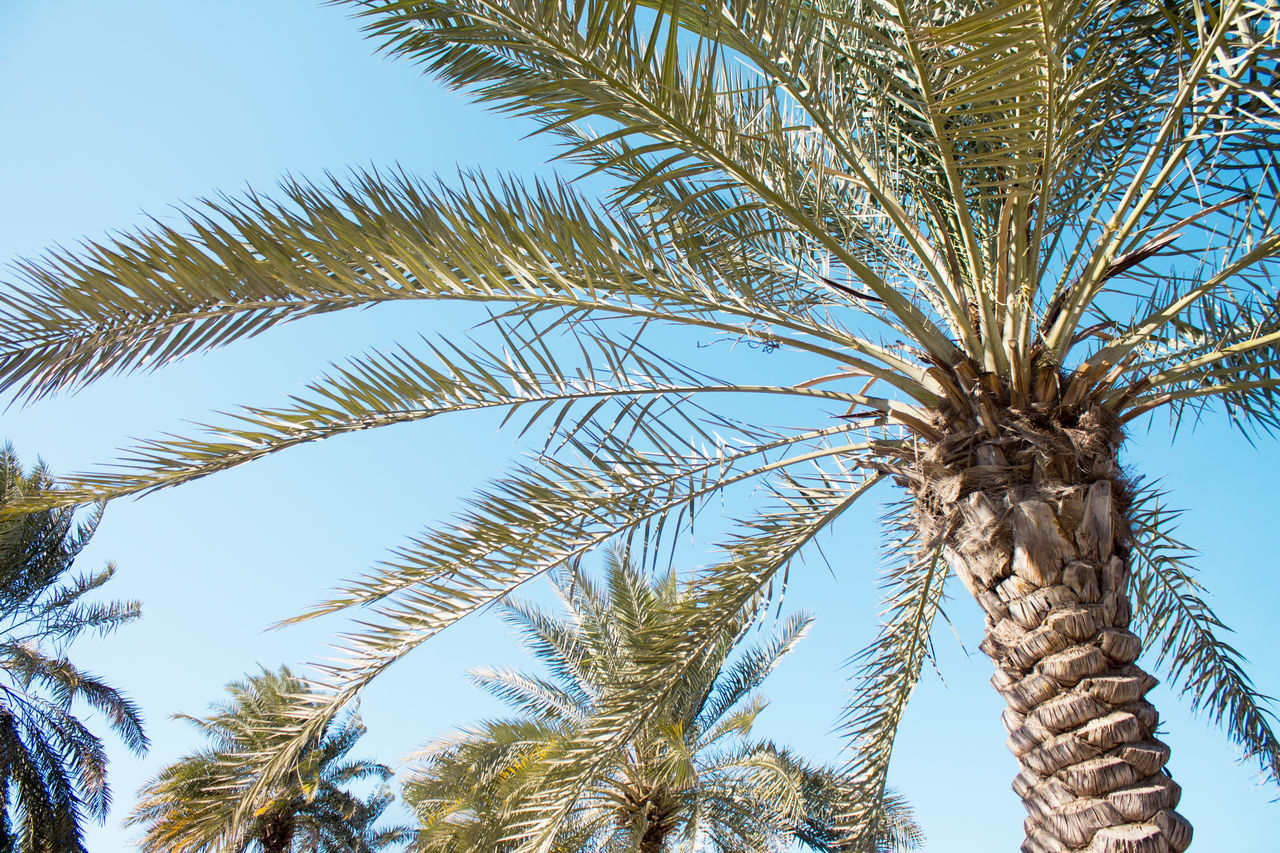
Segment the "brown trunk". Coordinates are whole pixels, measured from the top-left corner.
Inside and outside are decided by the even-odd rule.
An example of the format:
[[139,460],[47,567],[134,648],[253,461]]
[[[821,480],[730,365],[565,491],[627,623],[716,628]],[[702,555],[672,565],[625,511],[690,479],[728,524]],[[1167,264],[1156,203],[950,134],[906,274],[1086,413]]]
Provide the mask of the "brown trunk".
[[281,815],[277,814],[266,818],[261,828],[258,839],[264,853],[286,853],[292,840],[295,823],[292,814]]
[[[1095,476],[1049,479],[1041,468],[1018,484],[985,482],[977,489],[952,491],[950,509],[939,512],[940,488],[931,488],[934,522],[945,522],[944,554],[987,615],[983,650],[996,664],[992,683],[1009,704],[1004,714],[1009,746],[1022,767],[1012,786],[1027,808],[1025,853],[1084,851],[1095,853],[1166,853],[1187,849],[1192,827],[1175,811],[1180,789],[1163,769],[1170,749],[1153,736],[1158,720],[1156,709],[1142,697],[1158,682],[1135,664],[1142,643],[1128,628],[1131,616],[1127,566],[1128,526],[1123,514],[1124,493],[1113,463],[1090,466]],[[987,446],[985,455],[998,471],[1004,455]]]
[[665,829],[657,824],[650,824],[647,828],[641,839],[639,847],[639,853],[662,853],[666,834]]
[[646,826],[639,844],[639,853],[662,853],[665,847],[665,842],[671,828],[669,809],[665,803],[665,799],[660,789],[648,802],[645,814]]

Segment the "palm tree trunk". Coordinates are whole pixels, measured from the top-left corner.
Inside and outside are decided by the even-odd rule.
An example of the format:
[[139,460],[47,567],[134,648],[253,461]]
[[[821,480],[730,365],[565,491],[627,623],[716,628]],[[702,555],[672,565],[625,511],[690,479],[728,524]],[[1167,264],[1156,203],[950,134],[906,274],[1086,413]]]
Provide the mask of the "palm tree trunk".
[[262,825],[258,840],[264,853],[286,853],[292,840],[295,826],[293,814],[275,814],[267,818]]
[[664,828],[657,824],[650,824],[647,828],[641,839],[639,846],[639,853],[662,853],[664,845],[666,832]]
[[[1009,746],[1022,767],[1012,786],[1026,806],[1024,853],[1087,851],[1094,853],[1166,853],[1186,850],[1193,834],[1189,823],[1174,810],[1181,790],[1164,769],[1170,749],[1153,736],[1158,720],[1156,709],[1142,697],[1158,682],[1135,663],[1142,643],[1128,628],[1132,612],[1128,584],[1128,528],[1123,510],[1128,500],[1114,463],[1090,466],[1095,474],[1066,481],[1046,478],[1042,466],[1016,485],[1007,478],[995,489],[990,482],[968,492],[952,481],[952,510],[932,514],[949,525],[942,533],[944,556],[986,613],[986,636],[981,647],[996,665],[992,683],[1009,704],[1004,714]],[[998,472],[1004,460],[998,448],[986,447],[985,457]],[[928,492],[938,499],[943,480]]]
[[665,848],[665,841],[671,830],[670,815],[670,809],[660,789],[657,793],[651,795],[645,810],[645,829],[639,844],[638,853],[661,853]]

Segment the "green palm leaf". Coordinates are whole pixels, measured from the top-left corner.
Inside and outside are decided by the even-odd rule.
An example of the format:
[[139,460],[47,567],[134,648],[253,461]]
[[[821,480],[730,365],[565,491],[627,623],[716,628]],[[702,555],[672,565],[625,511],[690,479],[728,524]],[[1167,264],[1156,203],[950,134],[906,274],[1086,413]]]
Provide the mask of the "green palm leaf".
[[253,788],[254,768],[246,756],[281,739],[282,719],[287,719],[292,704],[307,701],[305,684],[285,667],[276,672],[266,671],[229,685],[230,700],[213,706],[208,717],[176,716],[193,724],[206,738],[209,745],[166,766],[144,789],[127,823],[145,830],[140,849],[149,851],[294,850],[370,853],[410,839],[406,828],[380,828],[375,825],[392,798],[384,785],[361,798],[345,786],[366,779],[385,782],[392,773],[384,764],[345,758],[366,730],[355,711],[324,727],[320,736],[306,746],[284,780],[278,780],[253,799],[248,818],[238,818],[245,793]]
[[[101,602],[83,600],[106,584],[116,572],[113,564],[90,574],[71,575],[71,567],[96,530],[101,514],[101,506],[77,525],[72,509],[52,509],[0,520],[0,796],[5,804],[0,822],[0,841],[22,851],[64,850],[79,853],[84,850],[83,829],[86,819],[105,820],[111,801],[104,741],[78,717],[83,706],[100,715],[131,752],[142,755],[149,746],[139,707],[117,688],[72,663],[66,647],[86,630],[103,635],[138,618],[140,609],[137,601]],[[43,463],[26,473],[11,446],[0,447],[0,509],[47,494],[57,488]]]
[[[637,666],[649,671],[668,654],[661,641],[677,627],[672,615],[708,604],[670,574],[647,578],[621,553],[607,555],[603,586],[574,563],[555,580],[564,615],[525,603],[506,604],[506,614],[550,671],[551,681],[515,673],[480,673],[480,683],[524,712],[521,717],[485,724],[425,749],[405,791],[421,822],[420,850],[484,846],[505,851],[541,837],[542,849],[607,851],[628,849],[667,850],[696,841],[722,852],[772,849],[787,838],[800,839],[817,850],[854,849],[838,821],[853,797],[839,773],[809,764],[771,742],[751,740],[751,725],[765,704],[753,691],[807,631],[812,618],[800,613],[785,619],[771,638],[750,646],[744,642],[756,608],[740,609],[670,682],[637,680]],[[619,704],[632,705],[635,724],[623,741],[596,738],[594,757],[575,768],[565,762],[587,745],[587,735]],[[886,808],[903,828],[901,847],[890,847],[886,836],[859,851],[915,848],[916,831],[908,810],[897,800]],[[558,817],[545,821],[545,811],[558,808],[556,786],[574,788],[574,798]],[[537,700],[553,691],[552,713]]]
[[1135,576],[1136,621],[1145,631],[1144,644],[1155,651],[1157,664],[1180,694],[1189,698],[1193,708],[1225,729],[1230,739],[1242,749],[1245,759],[1255,761],[1271,781],[1280,783],[1280,741],[1273,730],[1275,717],[1270,698],[1259,693],[1248,676],[1244,659],[1222,636],[1230,631],[1201,597],[1201,587],[1190,564],[1191,550],[1173,536],[1173,524],[1179,514],[1165,507],[1166,495],[1151,483],[1140,490],[1135,514],[1140,523]]

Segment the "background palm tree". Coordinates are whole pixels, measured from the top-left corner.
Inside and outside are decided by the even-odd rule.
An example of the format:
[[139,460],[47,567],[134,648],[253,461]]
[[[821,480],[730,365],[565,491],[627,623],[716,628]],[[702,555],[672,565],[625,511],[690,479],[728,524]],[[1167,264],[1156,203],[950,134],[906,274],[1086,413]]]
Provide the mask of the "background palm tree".
[[[88,599],[115,575],[112,563],[98,572],[70,576],[72,565],[95,531],[101,516],[100,506],[87,519],[76,525],[71,509],[55,509],[0,520],[0,722],[0,849],[25,853],[83,852],[82,826],[86,816],[104,821],[112,798],[107,782],[107,758],[102,741],[75,714],[77,700],[101,714],[134,754],[145,753],[148,744],[138,707],[122,693],[92,674],[77,668],[66,655],[67,646],[86,631],[102,636],[139,617],[138,602],[96,602]],[[54,488],[50,472],[40,463],[26,473],[11,445],[0,448],[0,508]]]
[[[328,696],[285,746],[259,754],[268,784],[363,685],[421,641],[533,578],[616,536],[668,541],[725,490],[754,488],[754,501],[695,585],[713,605],[675,612],[661,660],[603,710],[529,808],[536,835],[549,844],[587,770],[603,762],[699,656],[746,604],[778,587],[798,555],[879,482],[894,482],[907,496],[889,526],[903,537],[886,589],[885,626],[865,652],[847,719],[859,786],[882,792],[894,735],[924,660],[949,577],[956,574],[988,616],[983,647],[993,658],[1028,816],[1025,850],[1182,850],[1191,842],[1146,693],[1154,681],[1135,661],[1144,646],[1159,669],[1275,780],[1280,752],[1265,705],[1178,557],[1152,491],[1122,469],[1124,425],[1157,410],[1179,422],[1215,411],[1249,432],[1274,428],[1280,322],[1276,301],[1280,16],[1275,0],[938,3],[919,0],[732,0],[728,3],[486,0],[391,0],[359,4],[384,46],[499,109],[532,117],[565,144],[567,157],[611,178],[615,190],[599,205],[564,184],[465,179],[452,189],[376,173],[333,184],[286,183],[280,203],[254,195],[189,208],[187,221],[31,262],[4,298],[2,383],[29,398],[203,351],[312,314],[407,299],[472,300],[493,310],[470,338],[354,358],[279,408],[250,407],[207,434],[145,443],[116,470],[80,478],[62,500],[91,500],[174,485],[308,441],[458,411],[503,407],[548,438],[542,453],[481,494],[461,521],[429,529],[316,612],[373,604],[377,614],[350,643],[349,667],[327,671]],[[756,360],[717,363],[718,377],[674,360],[667,325],[795,356],[767,374]],[[761,395],[795,427],[767,428],[736,417],[733,399]]]
[[[782,849],[796,839],[823,853],[914,849],[922,838],[907,807],[891,794],[885,825],[871,846],[850,843],[840,824],[852,794],[836,770],[812,766],[785,748],[749,736],[757,718],[767,704],[755,690],[806,633],[812,620],[801,613],[788,618],[768,641],[744,645],[755,615],[745,611],[668,692],[628,741],[581,783],[581,793],[554,842],[555,850],[654,853],[691,849],[736,853]],[[563,615],[525,603],[504,602],[505,615],[550,674],[550,679],[511,669],[474,672],[474,679],[493,696],[518,709],[521,716],[487,723],[427,749],[405,788],[405,798],[420,818],[418,850],[514,850],[520,832],[521,800],[536,793],[565,745],[647,664],[655,639],[670,627],[667,615],[689,597],[672,572],[648,580],[623,552],[607,551],[603,579],[596,581],[575,562],[554,580]]]
[[169,853],[195,853],[199,851],[260,851],[264,853],[370,853],[406,839],[403,829],[374,826],[392,799],[384,784],[363,798],[347,790],[349,785],[368,779],[385,781],[392,773],[384,764],[345,757],[366,730],[354,710],[328,725],[301,755],[289,774],[256,797],[248,817],[237,817],[237,810],[254,780],[243,755],[266,748],[279,737],[293,703],[306,695],[306,685],[283,665],[277,672],[266,671],[226,685],[230,700],[213,706],[208,717],[180,716],[201,731],[210,745],[165,767],[140,793],[140,800],[126,823],[144,828],[141,850]]

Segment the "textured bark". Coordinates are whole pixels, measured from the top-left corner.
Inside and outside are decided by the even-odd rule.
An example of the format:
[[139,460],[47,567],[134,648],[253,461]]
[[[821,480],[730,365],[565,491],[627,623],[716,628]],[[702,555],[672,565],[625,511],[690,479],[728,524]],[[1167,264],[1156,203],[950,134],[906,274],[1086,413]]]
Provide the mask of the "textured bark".
[[640,853],[662,853],[666,833],[658,824],[650,824],[641,839],[639,847]]
[[264,853],[286,853],[293,837],[295,822],[292,814],[283,814],[270,816],[264,822],[260,830],[259,842]]
[[672,827],[671,818],[671,807],[660,788],[658,791],[651,793],[645,807],[646,827],[639,844],[639,853],[662,853],[668,836]]
[[1021,766],[1013,785],[1026,809],[1024,853],[1083,851],[1094,853],[1179,853],[1190,845],[1191,827],[1175,810],[1181,790],[1164,769],[1170,749],[1154,737],[1159,715],[1143,696],[1158,682],[1136,664],[1142,642],[1128,629],[1132,613],[1129,590],[1127,496],[1114,455],[1120,436],[1095,418],[1066,430],[1058,423],[1037,436],[1029,423],[948,442],[920,466],[926,476],[917,492],[917,512],[922,535],[941,545],[945,558],[986,613],[986,635],[980,647],[996,664],[992,683],[1009,705],[1004,715],[1009,747]]

